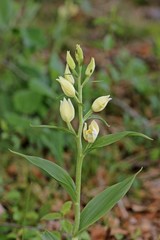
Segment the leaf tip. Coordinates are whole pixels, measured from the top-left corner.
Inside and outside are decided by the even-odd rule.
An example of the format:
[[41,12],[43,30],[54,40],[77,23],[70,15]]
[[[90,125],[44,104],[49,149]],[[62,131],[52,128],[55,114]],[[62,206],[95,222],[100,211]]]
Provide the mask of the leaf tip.
[[134,175],[137,176],[143,169],[143,167],[139,168],[141,169]]
[[148,136],[143,134],[143,138],[144,137],[149,140],[155,140],[153,139]]
[[9,148],[8,149],[9,151],[13,153],[16,153],[14,151]]
[[148,137],[149,140],[153,141],[155,139]]

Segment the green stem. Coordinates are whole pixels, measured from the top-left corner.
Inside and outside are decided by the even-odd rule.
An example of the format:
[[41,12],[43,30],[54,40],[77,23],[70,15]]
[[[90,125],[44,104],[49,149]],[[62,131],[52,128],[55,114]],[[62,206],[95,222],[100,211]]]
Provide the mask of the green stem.
[[73,134],[75,137],[76,135],[76,133],[73,127],[72,128],[72,124],[69,122],[68,121],[67,125],[69,129]]
[[84,117],[84,121],[85,121],[91,116],[93,112],[91,108],[86,114]]
[[82,89],[84,87],[89,80],[89,76],[88,78],[87,76],[82,84]]
[[81,191],[81,178],[83,159],[84,158],[83,151],[82,140],[83,122],[83,112],[82,95],[81,76],[81,67],[79,67],[78,87],[78,95],[79,99],[78,108],[78,112],[79,124],[77,138],[77,154],[76,173],[76,193],[75,212],[75,220],[74,231],[74,235],[75,237],[77,233],[79,228],[80,220],[80,209]]

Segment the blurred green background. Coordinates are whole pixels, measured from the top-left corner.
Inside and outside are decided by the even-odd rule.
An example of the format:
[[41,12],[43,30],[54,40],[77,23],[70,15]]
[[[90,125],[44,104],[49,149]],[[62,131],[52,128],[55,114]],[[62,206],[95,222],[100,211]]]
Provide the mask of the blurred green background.
[[[100,122],[101,134],[106,134],[124,130],[140,131],[155,139],[152,142],[137,138],[126,139],[121,142],[99,152],[93,152],[84,163],[83,180],[91,189],[94,185],[92,181],[97,172],[101,175],[102,168],[106,168],[107,180],[107,185],[122,179],[132,171],[144,166],[145,171],[158,166],[160,155],[159,143],[160,131],[160,108],[159,104],[160,88],[160,77],[159,73],[160,67],[160,33],[159,29],[160,17],[160,6],[159,1],[142,0],[100,1],[92,0],[63,1],[49,0],[0,0],[0,137],[0,152],[1,156],[0,185],[0,239],[21,239],[23,226],[28,225],[35,226],[44,214],[54,208],[53,206],[60,198],[67,199],[66,195],[55,182],[50,180],[45,174],[9,153],[8,148],[28,154],[42,156],[53,161],[66,168],[74,176],[75,169],[74,148],[71,137],[65,134],[46,129],[33,129],[30,124],[47,124],[64,125],[59,115],[59,102],[63,96],[55,79],[64,73],[66,49],[74,53],[76,43],[80,44],[84,51],[86,65],[93,56],[96,61],[96,71],[84,93],[87,109],[96,97],[110,94],[113,99],[102,114],[111,127],[107,128]],[[39,239],[37,231],[33,227],[33,231],[26,231],[24,239]],[[135,185],[137,192],[141,184],[138,180]]]

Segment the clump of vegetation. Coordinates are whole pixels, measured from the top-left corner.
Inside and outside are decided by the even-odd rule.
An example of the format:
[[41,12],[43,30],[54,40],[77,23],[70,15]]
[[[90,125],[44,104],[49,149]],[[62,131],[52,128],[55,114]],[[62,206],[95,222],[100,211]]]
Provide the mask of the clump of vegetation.
[[[110,95],[100,96],[94,100],[90,108],[86,110],[85,104],[85,100],[83,97],[83,92],[95,69],[95,62],[94,58],[91,58],[90,62],[86,68],[83,64],[84,58],[83,51],[79,45],[76,46],[75,57],[76,61],[75,61],[68,50],[66,57],[66,66],[64,76],[60,76],[57,80],[61,87],[64,94],[69,99],[64,98],[60,102],[60,114],[63,121],[65,122],[66,126],[62,127],[50,125],[33,125],[33,127],[48,128],[55,130],[64,132],[73,136],[73,142],[76,146],[76,162],[72,163],[76,165],[75,182],[71,177],[67,171],[58,165],[50,161],[38,157],[25,155],[24,154],[12,151],[14,153],[27,159],[28,161],[44,170],[60,184],[66,190],[72,200],[64,204],[59,212],[50,213],[43,217],[43,219],[50,220],[60,219],[60,227],[59,232],[50,232],[46,230],[42,235],[43,239],[47,238],[52,239],[60,239],[65,233],[66,239],[81,240],[83,235],[90,225],[94,224],[98,220],[105,214],[112,209],[115,204],[127,193],[139,171],[135,174],[116,184],[106,189],[89,201],[85,207],[81,210],[81,195],[82,169],[83,161],[92,150],[101,148],[117,142],[126,136],[137,136],[151,139],[142,133],[128,131],[120,132],[99,137],[99,125],[95,119],[100,119],[107,127],[108,125],[104,119],[97,115],[95,115],[103,110],[111,100]],[[72,222],[66,218],[66,215],[70,210],[73,203],[74,209],[74,222]],[[78,122],[76,128],[71,122],[77,117]],[[94,119],[88,124],[89,119]]]

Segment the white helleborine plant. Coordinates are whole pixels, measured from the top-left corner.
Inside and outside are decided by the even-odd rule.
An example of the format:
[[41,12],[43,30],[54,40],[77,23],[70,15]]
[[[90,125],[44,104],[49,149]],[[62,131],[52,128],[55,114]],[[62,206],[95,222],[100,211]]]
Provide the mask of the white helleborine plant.
[[[61,225],[59,235],[53,235],[53,232],[45,231],[42,235],[42,239],[55,239],[55,236],[57,240],[63,239],[62,230],[66,239],[78,240],[82,240],[82,233],[87,230],[89,226],[93,224],[113,208],[116,203],[125,195],[131,186],[137,174],[137,173],[114,185],[105,189],[91,200],[84,208],[82,208],[81,201],[81,179],[83,162],[89,152],[90,152],[94,149],[98,149],[114,143],[126,136],[138,136],[150,139],[144,134],[131,131],[125,131],[117,133],[108,134],[101,137],[99,135],[99,127],[96,121],[92,120],[88,127],[86,121],[92,118],[98,118],[104,123],[106,123],[105,119],[91,114],[94,112],[99,112],[103,110],[111,99],[110,95],[102,96],[96,99],[87,111],[85,112],[86,107],[83,97],[83,91],[90,78],[90,77],[95,69],[95,60],[92,58],[85,71],[82,71],[83,56],[83,52],[80,46],[77,44],[75,56],[77,64],[77,66],[74,61],[68,50],[66,58],[67,63],[64,75],[66,77],[59,77],[57,80],[60,84],[65,95],[74,99],[74,107],[70,99],[63,98],[60,102],[60,114],[64,122],[66,123],[64,127],[49,125],[39,125],[34,127],[43,127],[63,131],[72,135],[73,137],[73,143],[76,147],[75,155],[76,161],[74,161],[76,171],[73,180],[68,172],[57,164],[39,157],[26,155],[12,151],[14,153],[26,159],[33,164],[39,167],[45,171],[58,182],[66,190],[70,197],[71,201],[64,203],[60,213],[53,213],[46,215],[46,219],[60,219],[60,223]],[[66,215],[71,207],[72,202],[74,206],[74,220],[71,221],[66,219]],[[76,114],[75,110],[76,108],[78,121],[75,121],[75,126],[71,123]],[[57,146],[56,137],[53,145]],[[74,82],[74,78],[76,83],[73,87]],[[90,164],[90,161],[85,164]]]
[[108,103],[112,98],[110,98],[110,95],[106,95],[108,96],[103,96],[99,97],[93,102],[92,107],[93,112],[99,112],[103,110],[106,106]]
[[87,123],[84,123],[83,134],[85,140],[90,143],[94,143],[94,142],[96,139],[99,133],[99,127],[96,121],[94,119],[89,126],[87,130]]
[[75,89],[73,85],[67,80],[64,78],[60,76],[58,79],[56,79],[60,84],[63,91],[66,96],[71,97],[75,97]]
[[70,99],[66,100],[66,98],[64,98],[64,99],[60,101],[60,113],[63,120],[64,121],[67,123],[69,123],[74,119],[75,115],[75,111],[72,103]]

